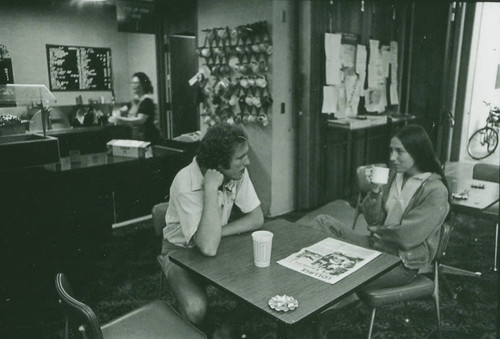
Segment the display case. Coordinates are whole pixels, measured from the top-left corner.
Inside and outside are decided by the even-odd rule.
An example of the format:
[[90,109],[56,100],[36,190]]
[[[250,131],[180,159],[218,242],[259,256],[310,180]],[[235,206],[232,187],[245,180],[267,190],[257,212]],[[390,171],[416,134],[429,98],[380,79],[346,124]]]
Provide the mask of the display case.
[[[23,167],[40,165],[59,161],[59,152],[58,139],[53,137],[47,136],[47,131],[50,127],[50,106],[56,102],[55,98],[49,90],[43,85],[17,84],[8,84],[4,85],[0,85],[0,107],[24,107],[35,109],[39,115],[41,128],[34,133],[26,133],[26,122],[19,116],[11,114],[0,114],[0,157],[2,161],[0,169],[9,169]],[[8,112],[5,108],[3,111]]]

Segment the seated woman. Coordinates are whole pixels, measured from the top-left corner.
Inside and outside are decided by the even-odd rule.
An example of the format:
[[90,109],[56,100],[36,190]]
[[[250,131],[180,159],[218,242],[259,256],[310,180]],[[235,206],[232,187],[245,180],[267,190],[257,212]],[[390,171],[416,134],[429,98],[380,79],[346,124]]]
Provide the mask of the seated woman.
[[361,209],[368,224],[369,236],[360,229],[352,230],[351,225],[346,225],[331,215],[320,215],[315,220],[313,226],[327,231],[352,243],[397,255],[401,258],[401,263],[395,268],[367,285],[371,288],[400,286],[410,283],[416,276],[418,272],[428,266],[436,255],[440,234],[440,227],[448,217],[450,209],[448,188],[443,171],[435,154],[429,137],[423,128],[417,125],[407,125],[399,130],[390,141],[390,171],[388,185],[376,185],[371,180],[371,172],[367,170],[367,179],[371,184],[371,189],[362,203]]

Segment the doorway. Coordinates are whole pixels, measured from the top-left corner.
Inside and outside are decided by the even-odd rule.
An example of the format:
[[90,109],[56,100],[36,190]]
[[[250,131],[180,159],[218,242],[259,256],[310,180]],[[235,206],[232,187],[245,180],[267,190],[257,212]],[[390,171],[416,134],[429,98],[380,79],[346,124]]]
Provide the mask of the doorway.
[[[463,84],[458,84],[464,87],[464,98],[462,116],[457,115],[457,121],[459,118],[462,128],[454,131],[450,160],[474,161],[467,152],[468,141],[474,132],[485,125],[489,110],[485,102],[489,103],[493,106],[500,106],[500,41],[497,36],[500,29],[500,3],[477,2],[474,15],[470,41],[471,49],[470,57],[467,67],[467,77]],[[480,162],[498,164],[500,159],[500,152],[498,146],[494,153]]]

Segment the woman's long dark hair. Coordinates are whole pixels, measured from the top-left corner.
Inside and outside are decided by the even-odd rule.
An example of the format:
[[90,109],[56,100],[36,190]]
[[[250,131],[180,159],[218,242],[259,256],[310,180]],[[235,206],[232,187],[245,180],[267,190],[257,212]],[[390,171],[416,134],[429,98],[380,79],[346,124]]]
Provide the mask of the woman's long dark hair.
[[151,81],[147,75],[145,73],[141,72],[137,72],[133,74],[132,78],[136,76],[139,80],[140,84],[143,89],[145,93],[149,94],[153,93],[153,87]]
[[450,191],[442,165],[436,155],[431,141],[427,133],[423,127],[419,125],[414,125],[410,124],[403,127],[396,132],[393,136],[399,139],[408,153],[409,153],[414,160],[417,167],[421,172],[430,172],[439,174],[443,183],[446,187],[448,191],[448,200],[450,200]]
[[444,174],[439,161],[434,151],[432,143],[427,133],[423,127],[419,125],[414,125],[410,124],[403,127],[396,132],[393,136],[399,139],[407,151],[413,158],[418,169],[422,172],[431,172],[439,174],[444,178]]

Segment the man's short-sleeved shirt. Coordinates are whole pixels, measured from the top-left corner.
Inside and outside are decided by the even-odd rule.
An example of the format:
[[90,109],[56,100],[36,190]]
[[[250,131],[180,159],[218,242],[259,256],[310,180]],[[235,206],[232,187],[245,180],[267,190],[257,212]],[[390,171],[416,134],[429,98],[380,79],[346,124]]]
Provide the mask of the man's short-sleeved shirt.
[[[203,210],[204,189],[203,186],[203,176],[195,157],[191,164],[179,171],[174,179],[170,189],[170,195],[169,206],[165,217],[166,225],[163,231],[163,236],[171,243],[183,247],[190,247],[194,246],[194,242],[192,238],[199,226]],[[236,181],[233,180],[222,186],[218,193],[218,198],[221,220],[221,225],[226,225],[230,216],[233,205],[236,204],[244,214],[252,211],[260,205],[260,201],[257,195],[246,169],[241,179]]]

